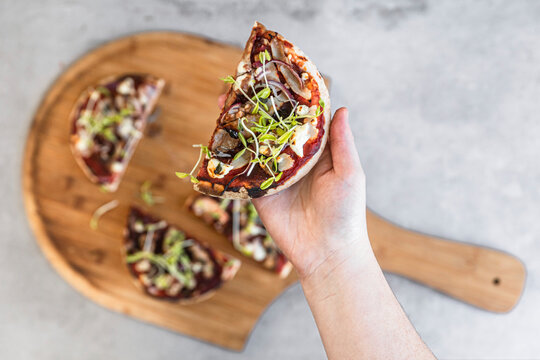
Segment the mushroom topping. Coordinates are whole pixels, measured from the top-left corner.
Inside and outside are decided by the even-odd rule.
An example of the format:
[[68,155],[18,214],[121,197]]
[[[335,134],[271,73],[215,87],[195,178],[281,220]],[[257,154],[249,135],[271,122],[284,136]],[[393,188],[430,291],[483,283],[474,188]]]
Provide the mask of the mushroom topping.
[[273,57],[278,60],[282,61],[285,64],[279,64],[278,62],[278,67],[292,91],[304,98],[308,100],[311,99],[311,93],[304,85],[299,75],[291,69],[290,64],[290,60],[285,56],[285,52],[283,46],[275,37],[270,43]]
[[250,152],[244,151],[244,153],[240,156],[233,160],[230,165],[235,169],[241,168],[248,164],[251,158]]
[[222,129],[218,129],[215,134],[213,140],[212,146],[211,150],[218,153],[227,153],[235,149],[239,145],[240,141],[238,138],[233,138],[228,131]]
[[179,282],[174,282],[170,287],[170,288],[166,290],[167,295],[171,296],[175,296],[179,294],[183,287],[183,285]]
[[208,253],[198,245],[193,245],[195,246],[190,247],[190,249],[192,253],[194,258],[200,261],[204,262],[208,262],[210,259]]
[[207,278],[207,279],[212,277],[214,273],[214,268],[213,263],[209,262],[203,266],[202,272],[204,277]]
[[259,152],[264,155],[266,156],[270,156],[272,152],[269,146],[264,144],[259,147]]

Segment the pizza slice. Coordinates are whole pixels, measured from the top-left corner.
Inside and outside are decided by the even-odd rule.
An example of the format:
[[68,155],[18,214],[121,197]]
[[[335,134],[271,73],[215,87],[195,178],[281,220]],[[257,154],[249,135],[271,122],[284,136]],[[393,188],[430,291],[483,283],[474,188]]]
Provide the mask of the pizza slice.
[[232,279],[240,268],[240,261],[208,246],[187,235],[176,227],[163,220],[154,217],[136,208],[131,208],[125,232],[125,258],[130,271],[147,293],[155,297],[179,301],[183,303],[199,302],[207,298],[225,282]]
[[143,133],[149,116],[153,110],[164,85],[164,80],[145,74],[128,74],[119,76],[107,78],[97,85],[86,90],[79,98],[70,116],[70,142],[73,155],[83,171],[91,181],[101,186],[104,190],[112,192],[116,190],[126,169],[128,163]]
[[275,193],[290,186],[307,174],[319,158],[326,144],[330,122],[330,101],[327,88],[319,72],[303,52],[276,32],[267,30],[261,23],[255,23],[234,77],[230,76],[223,80],[230,84],[225,103],[208,147],[202,145],[199,160],[202,164],[195,177],[196,165],[190,174],[176,173],[180,177],[190,177],[195,189],[202,193],[223,198],[240,199],[256,198]]
[[247,200],[239,200],[221,199],[199,194],[188,199],[186,203],[189,210],[208,224],[212,226],[220,233],[226,236],[232,243],[236,250],[260,263],[266,268],[276,273],[282,278],[287,277],[291,270],[292,266],[285,256],[277,246],[268,233],[251,201]]

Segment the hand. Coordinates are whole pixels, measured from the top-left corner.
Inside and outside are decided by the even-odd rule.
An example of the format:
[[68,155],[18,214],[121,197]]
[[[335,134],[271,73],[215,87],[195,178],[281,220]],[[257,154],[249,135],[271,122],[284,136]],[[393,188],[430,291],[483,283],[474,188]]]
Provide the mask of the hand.
[[[361,256],[357,250],[359,245],[361,250],[371,252],[366,225],[365,178],[348,120],[348,109],[340,108],[335,113],[331,125],[328,144],[319,160],[310,173],[292,186],[274,195],[252,200],[263,222],[276,243],[292,263],[301,277],[306,277],[316,268],[331,257],[340,262],[348,255]],[[222,96],[218,99],[219,106],[223,106],[226,97]],[[354,245],[356,251],[350,251]]]
[[321,264],[332,257],[339,262],[352,253],[358,257],[358,244],[364,250],[371,251],[366,228],[365,178],[348,121],[348,109],[340,108],[335,113],[331,125],[328,144],[315,167],[302,179],[292,186],[274,195],[252,200],[263,222],[276,243],[293,264],[301,277],[307,277]]

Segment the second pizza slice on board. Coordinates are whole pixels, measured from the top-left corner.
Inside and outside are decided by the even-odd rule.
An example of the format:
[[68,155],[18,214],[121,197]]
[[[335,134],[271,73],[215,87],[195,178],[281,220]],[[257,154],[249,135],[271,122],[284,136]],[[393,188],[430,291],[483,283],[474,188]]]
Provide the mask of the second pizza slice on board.
[[292,265],[277,246],[267,231],[251,201],[245,200],[240,200],[220,199],[201,194],[197,194],[189,198],[186,203],[189,210],[208,224],[212,226],[220,233],[226,236],[236,249],[244,255],[257,261],[264,267],[276,273],[282,278],[286,278],[292,269]]
[[155,297],[187,303],[199,302],[209,297],[226,282],[234,278],[240,266],[240,261],[231,256],[210,247],[185,233],[175,226],[162,219],[155,217],[132,206],[129,214],[124,236],[125,252],[125,259],[130,271],[140,286],[148,294]]

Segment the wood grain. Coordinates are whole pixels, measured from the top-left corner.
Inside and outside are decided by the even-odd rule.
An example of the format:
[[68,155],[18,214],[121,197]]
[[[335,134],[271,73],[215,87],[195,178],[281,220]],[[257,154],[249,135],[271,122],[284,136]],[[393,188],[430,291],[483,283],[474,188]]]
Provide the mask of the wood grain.
[[[165,203],[146,209],[166,219],[217,248],[232,254],[237,254],[227,241],[186,211],[182,203],[193,192],[189,183],[180,181],[173,175],[175,171],[189,169],[199,153],[191,144],[207,142],[218,114],[216,98],[226,89],[219,79],[234,70],[241,53],[240,49],[193,36],[169,32],[154,32],[134,35],[111,42],[82,57],[57,79],[41,103],[28,136],[23,167],[23,187],[27,214],[38,241],[47,258],[64,278],[79,291],[94,301],[108,308],[148,322],[235,350],[242,349],[250,332],[261,314],[271,301],[296,280],[294,274],[282,280],[245,257],[237,277],[222,288],[210,300],[197,304],[184,306],[151,298],[145,295],[134,285],[121,256],[122,232],[129,206],[133,203],[145,208],[137,195],[141,183],[149,179],[155,184],[154,193],[166,197]],[[84,176],[70,153],[68,116],[79,94],[87,87],[107,76],[129,72],[148,72],[165,79],[167,84],[158,103],[161,113],[156,123],[150,125],[146,135],[137,148],[118,191],[112,194],[103,193]],[[472,304],[494,311],[508,311],[519,298],[524,278],[524,267],[513,257],[491,250],[435,239],[398,228],[369,213],[368,218],[369,230],[376,253],[383,268],[426,284]],[[113,199],[119,199],[121,205],[101,219],[98,232],[89,228],[90,218],[95,208]]]
[[[123,227],[130,204],[145,205],[138,198],[139,186],[146,180],[152,180],[154,194],[166,197],[165,203],[146,209],[163,217],[204,241],[226,252],[240,256],[227,241],[186,211],[183,206],[184,201],[193,191],[188,183],[177,179],[173,172],[190,168],[198,155],[192,144],[207,142],[218,114],[216,98],[225,89],[219,78],[236,68],[240,50],[196,37],[175,33],[160,32],[141,34],[111,42],[81,58],[59,77],[47,94],[37,112],[28,137],[25,155],[23,181],[27,213],[39,243],[48,259],[62,276],[79,291],[107,308],[207,341],[236,350],[242,349],[248,336],[260,315],[272,300],[296,280],[294,274],[283,280],[248,259],[243,259],[243,265],[233,282],[227,283],[210,299],[201,303],[185,306],[148,297],[135,286],[121,257]],[[148,72],[165,79],[168,83],[158,103],[161,113],[156,123],[150,125],[146,135],[140,143],[117,192],[110,194],[103,193],[84,176],[70,153],[68,116],[78,96],[85,88],[110,75],[129,72]],[[98,231],[90,230],[89,222],[95,208],[113,199],[119,199],[121,206],[101,218]]]
[[398,274],[434,288],[455,298],[484,309],[495,312],[508,312],[517,304],[522,293],[526,275],[525,267],[519,259],[503,252],[487,248],[438,238],[407,230],[390,223],[368,210],[367,217],[368,231],[375,254],[379,263],[384,270]]

